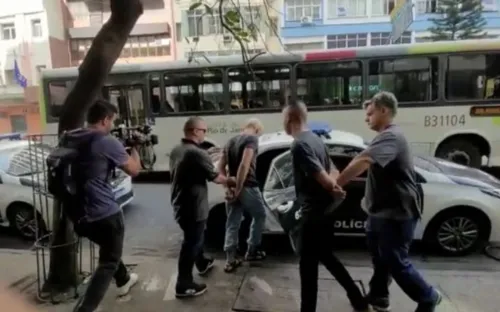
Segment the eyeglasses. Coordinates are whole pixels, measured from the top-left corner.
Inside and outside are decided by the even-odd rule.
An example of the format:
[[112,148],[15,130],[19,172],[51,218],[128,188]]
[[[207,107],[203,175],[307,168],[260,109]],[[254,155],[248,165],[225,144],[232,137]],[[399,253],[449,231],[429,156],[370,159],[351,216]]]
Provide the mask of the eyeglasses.
[[201,132],[206,133],[207,131],[207,129],[199,128],[197,128],[194,130],[203,131]]

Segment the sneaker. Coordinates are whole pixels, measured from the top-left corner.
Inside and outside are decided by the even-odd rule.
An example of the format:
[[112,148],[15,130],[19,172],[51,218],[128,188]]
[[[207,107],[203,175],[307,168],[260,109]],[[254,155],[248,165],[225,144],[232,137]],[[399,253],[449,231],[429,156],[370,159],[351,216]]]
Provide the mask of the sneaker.
[[374,311],[379,312],[387,312],[391,311],[390,303],[388,298],[387,297],[375,298],[369,295],[367,296],[368,302],[372,307]]
[[441,292],[436,291],[436,294],[437,296],[435,301],[430,303],[419,303],[415,312],[434,312],[436,308],[442,301],[442,295],[439,293]]
[[252,252],[248,251],[245,256],[245,260],[248,261],[261,261],[265,259],[266,258],[266,254],[264,251],[260,250],[257,250]]
[[204,284],[202,284],[193,283],[187,287],[177,287],[176,290],[176,298],[182,299],[185,298],[190,298],[199,296],[203,294],[207,291],[207,286]]
[[200,276],[204,276],[210,272],[213,269],[214,265],[214,259],[205,259],[204,266],[202,267],[197,267],[198,271],[198,273]]
[[126,284],[118,288],[118,296],[123,296],[127,295],[130,291],[132,287],[136,285],[138,281],[138,275],[135,273],[130,273],[129,275],[129,279]]

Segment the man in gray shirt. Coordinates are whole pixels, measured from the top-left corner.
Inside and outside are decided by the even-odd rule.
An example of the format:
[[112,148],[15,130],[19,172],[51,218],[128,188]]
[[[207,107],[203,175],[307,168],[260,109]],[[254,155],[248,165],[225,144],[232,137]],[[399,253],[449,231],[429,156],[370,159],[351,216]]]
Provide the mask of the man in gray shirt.
[[370,101],[365,102],[366,120],[370,128],[378,133],[366,150],[354,158],[339,176],[337,182],[339,186],[343,186],[368,169],[368,175],[365,193],[362,205],[368,214],[367,235],[369,248],[372,256],[374,271],[370,284],[370,291],[368,295],[368,300],[376,311],[389,311],[389,287],[392,276],[404,292],[413,300],[418,303],[417,312],[433,312],[442,299],[438,291],[428,284],[409,261],[408,251],[413,238],[415,228],[421,215],[421,204],[422,200],[416,180],[416,176],[409,145],[402,131],[398,126],[393,124],[393,119],[397,112],[397,100],[393,94],[388,92],[379,92]]

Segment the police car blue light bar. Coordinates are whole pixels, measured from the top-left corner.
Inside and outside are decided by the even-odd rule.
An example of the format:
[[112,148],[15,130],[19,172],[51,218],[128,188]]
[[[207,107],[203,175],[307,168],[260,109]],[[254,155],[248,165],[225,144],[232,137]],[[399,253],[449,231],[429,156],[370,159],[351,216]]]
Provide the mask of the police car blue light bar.
[[11,134],[6,134],[0,135],[0,140],[21,140],[23,136],[23,134],[21,133],[9,133]]
[[328,123],[320,121],[312,121],[308,123],[308,128],[314,133],[319,136],[324,136],[322,137],[330,138],[329,133],[333,130]]

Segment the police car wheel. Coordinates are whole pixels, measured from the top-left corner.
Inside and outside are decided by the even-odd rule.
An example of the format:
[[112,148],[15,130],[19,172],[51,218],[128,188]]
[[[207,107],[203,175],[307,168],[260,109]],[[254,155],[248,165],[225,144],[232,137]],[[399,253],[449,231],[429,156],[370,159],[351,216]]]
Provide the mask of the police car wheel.
[[430,223],[426,231],[424,239],[440,254],[448,256],[464,256],[472,253],[478,250],[484,242],[488,240],[490,233],[490,224],[486,216],[472,208],[464,207],[458,207],[446,211],[436,216]]
[[45,225],[39,213],[36,213],[38,219],[35,220],[35,212],[32,206],[28,204],[24,203],[14,203],[9,206],[7,210],[7,216],[9,220],[10,225],[18,234],[24,238],[29,239],[35,239],[41,235],[44,231]]

